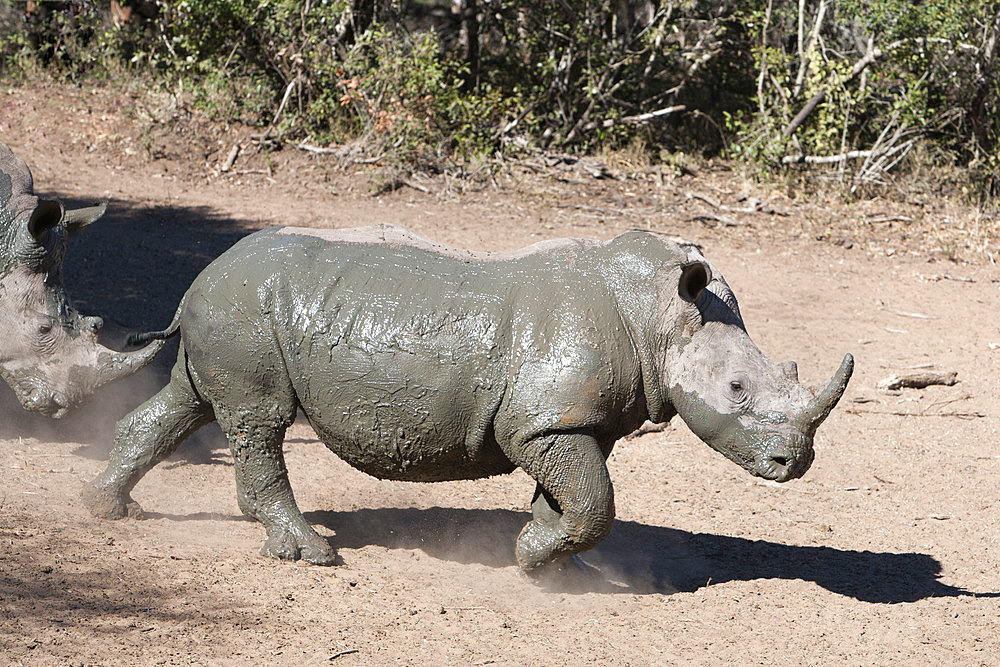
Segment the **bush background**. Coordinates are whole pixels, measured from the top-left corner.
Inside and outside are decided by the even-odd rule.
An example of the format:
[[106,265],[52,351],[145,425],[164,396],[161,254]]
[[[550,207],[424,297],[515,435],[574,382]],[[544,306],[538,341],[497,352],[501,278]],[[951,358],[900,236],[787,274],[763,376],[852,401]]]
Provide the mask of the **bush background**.
[[160,0],[40,2],[9,2],[0,0],[0,75],[6,82],[53,75],[83,82],[106,80],[189,92],[197,105],[218,120],[258,126],[265,141],[324,145],[349,143],[411,169],[439,170],[458,162],[539,150],[582,153],[628,148],[653,161],[669,161],[677,151],[735,159],[761,178],[803,169],[838,185],[851,197],[874,191],[915,169],[943,168],[971,187],[966,191],[983,201],[1000,194],[1000,85],[997,74],[1000,4],[986,1],[822,0],[732,2],[544,0],[529,3],[506,0]]

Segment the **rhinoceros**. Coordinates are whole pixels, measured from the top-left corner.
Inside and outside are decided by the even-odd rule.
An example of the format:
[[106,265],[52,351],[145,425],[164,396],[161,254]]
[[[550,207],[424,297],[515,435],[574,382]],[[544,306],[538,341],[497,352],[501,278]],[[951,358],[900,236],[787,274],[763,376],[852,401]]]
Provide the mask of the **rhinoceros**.
[[217,419],[225,433],[234,459],[239,508],[266,527],[265,556],[333,564],[336,551],[305,520],[294,500],[283,458],[283,436],[300,408],[321,440],[347,463],[377,478],[414,481],[474,479],[511,472],[519,466],[537,482],[531,506],[533,516],[516,540],[515,555],[522,570],[564,566],[568,558],[601,542],[614,518],[613,488],[605,462],[615,442],[647,420],[664,423],[677,413],[702,440],[758,477],[781,482],[802,476],[813,460],[813,434],[841,397],[854,367],[849,353],[827,384],[811,389],[798,384],[796,365],[771,363],[747,336],[733,292],[695,246],[677,244],[655,233],[633,231],[608,241],[574,239],[542,242],[515,252],[480,253],[449,248],[392,225],[339,230],[272,228],[247,236],[213,262],[193,281],[168,329],[138,337],[157,340],[180,333],[180,350],[167,387],[118,423],[107,469],[84,491],[85,502],[97,517],[142,516],[130,493],[141,477],[202,425]]
[[81,316],[67,298],[61,280],[62,265],[68,236],[77,234],[104,213],[106,203],[75,210],[65,210],[60,201],[38,198],[33,193],[33,180],[27,165],[4,144],[0,142],[0,376],[10,386],[25,409],[58,419],[87,401],[97,389],[110,382],[131,375],[151,362],[164,343],[157,341],[143,349],[128,353],[117,352],[98,344],[97,339],[103,325],[102,318]]

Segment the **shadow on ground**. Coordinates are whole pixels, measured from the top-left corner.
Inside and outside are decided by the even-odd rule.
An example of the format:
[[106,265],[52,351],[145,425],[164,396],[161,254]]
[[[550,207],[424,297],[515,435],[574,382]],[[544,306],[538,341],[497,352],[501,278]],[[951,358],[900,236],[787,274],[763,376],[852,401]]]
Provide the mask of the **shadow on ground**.
[[[585,579],[590,576],[590,584],[580,585],[581,577],[575,577],[569,589],[644,594],[690,592],[719,583],[765,579],[799,579],[816,583],[829,591],[870,603],[901,603],[936,597],[953,597],[977,594],[938,582],[942,565],[930,555],[917,553],[884,553],[809,546],[799,546],[688,531],[618,520],[606,540],[583,555]],[[501,509],[464,509],[434,507],[426,509],[381,508],[342,512],[317,511],[305,513],[309,521],[335,530],[334,547],[359,548],[370,545],[419,550],[439,559],[498,567],[514,566],[514,541],[531,514]],[[1000,593],[987,593],[982,596],[1000,597]]]
[[[101,316],[105,322],[102,343],[120,350],[129,332],[160,329],[169,324],[183,294],[200,271],[239,239],[259,228],[259,224],[217,214],[216,210],[205,207],[145,207],[112,200],[104,217],[70,240],[63,271],[63,283],[72,302],[82,314]],[[85,406],[61,421],[22,411],[11,390],[0,382],[0,438],[34,437],[41,440],[84,443],[83,457],[104,458],[112,445],[114,423],[165,385],[176,354],[176,342],[172,340],[151,366],[125,380],[105,387]],[[198,440],[187,443],[176,456],[205,458],[197,443],[218,444],[221,435],[206,430]],[[64,197],[59,193],[46,193],[61,199],[68,208],[87,206],[93,202]]]
[[[0,654],[7,659],[2,664],[49,664],[39,653],[62,645],[66,655],[50,664],[72,664],[71,658],[80,657],[66,633],[83,631],[88,636],[103,636],[113,645],[148,641],[143,633],[153,622],[159,627],[177,627],[193,618],[189,608],[173,609],[174,600],[186,600],[191,591],[182,584],[168,583],[149,576],[149,562],[128,557],[120,547],[109,545],[95,546],[93,538],[80,539],[73,530],[35,524],[30,515],[14,513],[0,517]],[[217,615],[222,623],[233,613],[232,606],[219,599],[214,608],[198,607],[200,612]],[[14,660],[18,654],[29,656],[27,663]]]

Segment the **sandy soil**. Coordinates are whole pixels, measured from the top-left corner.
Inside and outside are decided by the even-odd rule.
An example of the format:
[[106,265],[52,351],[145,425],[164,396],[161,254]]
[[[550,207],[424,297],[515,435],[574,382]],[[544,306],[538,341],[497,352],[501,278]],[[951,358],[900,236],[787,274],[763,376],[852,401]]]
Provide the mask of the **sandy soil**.
[[[162,385],[172,351],[142,375],[109,389],[85,410],[59,423],[24,414],[5,386],[0,393],[0,663],[17,665],[186,664],[486,665],[853,664],[996,664],[1000,650],[997,486],[1000,481],[1000,272],[987,258],[997,251],[995,221],[933,205],[933,192],[915,204],[866,201],[850,206],[756,190],[720,166],[681,176],[646,171],[631,179],[596,179],[578,166],[540,162],[534,175],[509,175],[476,187],[431,177],[381,196],[370,195],[372,178],[291,148],[266,159],[248,147],[228,175],[216,169],[242,130],[168,122],[184,109],[141,117],[98,90],[58,89],[0,91],[0,138],[32,165],[37,191],[79,203],[110,196],[109,216],[72,242],[64,274],[69,291],[84,312],[104,315],[109,342],[120,342],[128,331],[165,325],[185,288],[201,268],[239,237],[273,223],[335,228],[391,220],[444,243],[475,249],[511,249],[546,237],[609,237],[632,227],[650,227],[699,241],[737,293],[751,334],[771,359],[796,359],[804,382],[825,381],[848,350],[857,356],[857,371],[843,401],[818,432],[816,462],[805,478],[781,486],[752,478],[701,443],[678,420],[664,431],[621,442],[610,459],[619,517],[609,539],[583,557],[601,576],[540,586],[520,575],[513,561],[513,542],[525,520],[533,484],[524,473],[472,482],[416,484],[379,481],[353,470],[323,448],[303,419],[290,430],[285,445],[294,490],[306,517],[338,548],[344,564],[329,569],[258,557],[264,529],[239,515],[228,449],[218,430],[209,426],[141,481],[134,494],[148,514],[144,521],[91,519],[77,500],[82,485],[103,469],[115,421]],[[924,368],[958,371],[959,384],[891,393],[877,387],[885,377]]]

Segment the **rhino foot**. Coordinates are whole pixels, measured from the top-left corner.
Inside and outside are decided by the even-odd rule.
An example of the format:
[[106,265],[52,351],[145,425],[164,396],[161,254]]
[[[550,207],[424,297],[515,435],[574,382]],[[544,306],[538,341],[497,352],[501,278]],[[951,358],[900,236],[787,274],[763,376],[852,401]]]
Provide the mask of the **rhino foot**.
[[143,517],[142,507],[127,494],[117,494],[106,488],[99,488],[87,483],[81,493],[82,501],[94,517],[115,520],[126,518],[139,519]]
[[287,531],[268,537],[260,551],[261,555],[281,560],[292,561],[301,559],[316,565],[335,565],[337,560],[337,553],[323,538],[316,534],[309,536],[300,536]]
[[625,592],[624,588],[608,580],[600,570],[586,563],[576,555],[542,565],[531,570],[521,570],[522,575],[534,584],[552,592],[577,593],[597,592],[602,593]]

